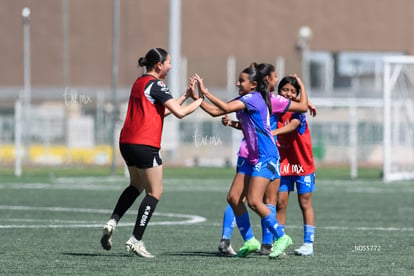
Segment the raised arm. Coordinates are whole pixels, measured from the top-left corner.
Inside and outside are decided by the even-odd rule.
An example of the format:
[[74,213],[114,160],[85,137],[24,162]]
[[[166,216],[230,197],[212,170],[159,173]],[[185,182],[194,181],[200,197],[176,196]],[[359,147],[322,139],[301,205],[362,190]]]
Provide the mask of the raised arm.
[[202,108],[208,113],[213,116],[218,116],[241,110],[245,108],[245,106],[243,102],[239,100],[229,101],[231,102],[226,102],[218,98],[211,93],[205,86],[202,78],[196,74],[194,77],[198,84],[198,88],[203,97],[205,97],[215,106],[203,104]]
[[185,95],[177,99],[171,99],[165,102],[164,105],[168,110],[170,112],[176,116],[176,117],[181,119],[195,111],[201,104],[203,102],[203,98],[199,98],[190,103],[186,105],[181,105],[191,94],[195,84],[190,79],[190,82]]
[[288,110],[291,111],[295,112],[299,112],[304,113],[308,111],[308,99],[305,87],[304,86],[301,79],[295,74],[294,76],[297,80],[300,87],[301,93],[299,102],[291,101],[291,103]]
[[184,106],[179,104],[177,99],[171,99],[165,102],[164,104],[167,109],[179,119],[183,118],[193,112],[199,107],[203,100],[204,99],[200,98]]
[[[203,101],[200,106],[204,111],[214,117],[215,117],[226,114],[224,112],[224,111],[217,107],[205,101]],[[195,100],[201,98],[205,99],[204,98],[199,89],[199,93],[198,95],[195,91],[195,85],[191,86],[189,86],[190,96]],[[197,83],[195,76],[194,76],[190,78],[190,83],[194,84]]]
[[[195,88],[195,82],[191,77],[189,80],[188,86],[186,91],[183,95],[176,99],[176,102],[180,105],[182,105],[188,98],[192,96],[192,92]],[[168,108],[169,107],[166,107],[165,116],[167,116],[172,113],[171,112]]]

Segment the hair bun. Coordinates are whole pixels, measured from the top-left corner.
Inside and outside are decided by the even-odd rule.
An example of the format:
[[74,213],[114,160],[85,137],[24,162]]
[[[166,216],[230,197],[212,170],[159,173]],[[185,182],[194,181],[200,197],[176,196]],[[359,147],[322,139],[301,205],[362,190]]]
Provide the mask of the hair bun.
[[142,58],[139,58],[138,62],[139,66],[143,67],[147,65],[147,59],[144,57],[140,57]]

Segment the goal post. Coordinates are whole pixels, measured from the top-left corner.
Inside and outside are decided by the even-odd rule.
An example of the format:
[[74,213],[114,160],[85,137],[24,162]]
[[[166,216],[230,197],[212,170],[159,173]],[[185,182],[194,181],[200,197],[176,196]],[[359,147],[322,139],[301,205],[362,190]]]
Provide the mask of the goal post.
[[383,181],[388,182],[414,179],[414,56],[389,56],[384,58],[384,70],[383,117]]

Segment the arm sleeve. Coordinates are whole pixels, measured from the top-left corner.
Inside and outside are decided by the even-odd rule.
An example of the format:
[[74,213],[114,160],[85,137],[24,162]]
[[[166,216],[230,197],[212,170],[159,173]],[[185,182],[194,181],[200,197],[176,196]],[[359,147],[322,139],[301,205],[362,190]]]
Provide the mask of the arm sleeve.
[[271,95],[272,113],[274,113],[283,114],[287,112],[290,106],[291,102],[290,100],[279,95],[275,96],[276,95]]
[[296,112],[292,114],[291,120],[295,119],[299,120],[300,123],[298,127],[297,128],[298,133],[301,135],[305,132],[307,126],[306,119],[306,115],[303,113],[296,113]]
[[150,96],[157,101],[164,105],[165,102],[173,98],[169,90],[169,89],[163,81],[159,80],[155,81],[154,82],[150,91]]
[[239,99],[245,106],[247,110],[247,111],[251,112],[257,110],[257,108],[255,104],[255,99],[252,94],[249,93],[239,98]]

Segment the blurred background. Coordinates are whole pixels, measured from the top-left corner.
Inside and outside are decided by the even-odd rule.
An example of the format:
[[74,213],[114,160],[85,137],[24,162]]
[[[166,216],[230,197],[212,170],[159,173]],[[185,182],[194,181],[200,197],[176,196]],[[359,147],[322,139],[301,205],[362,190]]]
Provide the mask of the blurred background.
[[[131,85],[143,71],[137,67],[138,58],[154,47],[164,48],[171,53],[173,67],[166,80],[175,97],[185,93],[187,78],[197,72],[203,77],[210,91],[224,99],[230,99],[237,95],[236,82],[239,72],[252,62],[266,62],[275,64],[279,78],[295,73],[302,77],[310,99],[320,110],[316,118],[308,118],[312,135],[315,161],[318,167],[348,167],[351,178],[357,178],[359,167],[375,167],[384,170],[384,180],[413,178],[414,164],[414,72],[412,55],[414,55],[414,1],[409,0],[183,0],[0,0],[0,162],[3,167],[15,167],[15,175],[20,175],[26,166],[101,166],[113,169],[124,166],[118,150],[118,137],[123,121]],[[183,120],[168,117],[165,124],[162,154],[165,165],[188,166],[233,166],[242,134],[221,125],[219,118],[212,118],[198,110]]]

